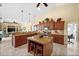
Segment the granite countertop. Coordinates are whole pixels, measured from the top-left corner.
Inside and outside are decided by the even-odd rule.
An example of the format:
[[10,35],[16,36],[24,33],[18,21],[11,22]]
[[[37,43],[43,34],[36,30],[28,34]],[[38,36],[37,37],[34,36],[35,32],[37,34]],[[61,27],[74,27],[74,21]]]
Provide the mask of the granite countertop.
[[29,40],[36,42],[43,44],[46,44],[52,41],[53,39],[53,37],[47,37],[45,36],[41,38],[40,39],[39,35],[35,35],[37,36],[28,37],[28,41]]
[[24,32],[26,33],[21,33],[17,34],[17,33],[13,35],[16,36],[27,35],[35,34],[35,32]]

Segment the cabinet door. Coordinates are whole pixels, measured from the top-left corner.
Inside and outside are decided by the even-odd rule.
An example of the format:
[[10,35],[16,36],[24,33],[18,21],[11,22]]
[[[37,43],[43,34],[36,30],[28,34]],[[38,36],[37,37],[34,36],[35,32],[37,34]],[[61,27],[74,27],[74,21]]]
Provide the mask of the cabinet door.
[[58,21],[60,22],[55,22],[55,30],[64,30],[64,21]]
[[15,36],[15,47],[17,47],[27,43],[27,39],[25,35],[21,35],[23,36]]
[[58,38],[60,39],[58,40],[59,42],[57,43],[64,44],[64,35],[60,35]]
[[53,35],[53,41],[56,43],[60,44],[64,44],[64,35]]
[[49,24],[49,28],[52,30],[54,30],[55,24],[54,20],[53,22],[52,20]]

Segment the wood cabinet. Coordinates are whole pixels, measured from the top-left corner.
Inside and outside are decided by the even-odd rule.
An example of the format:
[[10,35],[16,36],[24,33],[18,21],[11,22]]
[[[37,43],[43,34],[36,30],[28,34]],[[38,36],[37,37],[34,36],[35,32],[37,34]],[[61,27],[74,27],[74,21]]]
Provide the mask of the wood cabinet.
[[64,30],[64,21],[57,21],[59,22],[55,22],[55,26],[54,29],[57,30]]
[[12,46],[17,47],[27,43],[27,38],[38,34],[34,32],[26,32],[24,33],[14,33],[12,36]]
[[12,45],[15,47],[17,47],[27,43],[27,36],[25,35],[22,35],[18,36],[12,36]]
[[49,21],[47,22],[41,22],[37,25],[39,28],[39,30],[42,30],[44,27],[48,27],[49,29],[53,30],[55,26],[55,22],[53,21]]
[[50,21],[49,24],[49,29],[54,30],[55,28],[55,22],[54,21]]
[[64,30],[64,21],[55,21],[57,22],[53,21],[50,21],[46,22],[42,22],[38,24],[39,29],[43,30],[41,29],[45,27],[45,26],[52,30]]
[[[28,38],[28,52],[34,55],[39,56],[47,56],[51,55],[51,54],[53,50],[53,41],[52,40],[54,39],[50,38],[50,39],[45,38],[47,39],[43,38],[42,39],[38,38],[40,39],[36,38]],[[44,40],[44,41],[43,42],[43,40]]]
[[56,34],[52,35],[53,39],[53,42],[57,43],[65,45],[64,44],[64,35],[54,35]]

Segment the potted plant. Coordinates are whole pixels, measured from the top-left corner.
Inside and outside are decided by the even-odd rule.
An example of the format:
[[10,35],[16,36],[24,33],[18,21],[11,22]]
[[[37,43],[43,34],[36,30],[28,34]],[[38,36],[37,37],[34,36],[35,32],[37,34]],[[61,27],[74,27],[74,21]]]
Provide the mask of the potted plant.
[[48,22],[49,20],[49,18],[45,18],[45,21]]
[[57,21],[61,21],[62,19],[63,18],[58,18]]

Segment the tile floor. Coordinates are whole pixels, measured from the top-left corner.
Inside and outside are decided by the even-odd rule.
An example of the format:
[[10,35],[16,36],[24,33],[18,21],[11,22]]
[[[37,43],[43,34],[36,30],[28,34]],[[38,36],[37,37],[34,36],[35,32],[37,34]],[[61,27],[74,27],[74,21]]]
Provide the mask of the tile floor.
[[[11,38],[10,37],[8,38],[3,38],[3,40],[0,44],[0,56],[34,56],[32,55],[31,54],[27,52],[27,44],[25,44],[16,48],[13,47],[11,43]],[[54,43],[53,46],[53,51],[51,55],[54,56],[79,56],[79,43],[69,44],[68,43],[67,47],[64,45]]]

